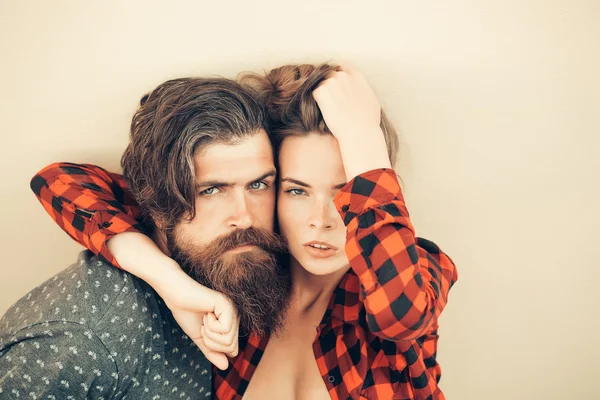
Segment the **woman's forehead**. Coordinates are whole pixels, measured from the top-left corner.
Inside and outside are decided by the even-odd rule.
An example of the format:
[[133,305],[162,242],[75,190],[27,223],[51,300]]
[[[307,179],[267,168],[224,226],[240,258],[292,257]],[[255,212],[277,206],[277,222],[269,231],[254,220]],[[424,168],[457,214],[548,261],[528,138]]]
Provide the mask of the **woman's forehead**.
[[306,180],[311,180],[317,183],[331,184],[334,180],[336,185],[345,180],[345,174],[342,160],[337,141],[332,135],[326,135],[308,134],[310,135],[296,136],[286,138],[283,142],[280,148],[279,157],[280,177],[284,178],[288,177],[310,183]]

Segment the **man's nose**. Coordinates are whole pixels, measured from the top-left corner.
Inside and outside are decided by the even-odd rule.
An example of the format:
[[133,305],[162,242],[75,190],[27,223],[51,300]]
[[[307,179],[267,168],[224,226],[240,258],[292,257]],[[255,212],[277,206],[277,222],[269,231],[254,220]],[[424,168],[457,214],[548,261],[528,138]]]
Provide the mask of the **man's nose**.
[[235,198],[235,202],[233,205],[234,209],[229,222],[229,226],[233,228],[240,229],[246,229],[252,226],[253,222],[252,215],[248,206],[248,202],[244,194],[238,194]]

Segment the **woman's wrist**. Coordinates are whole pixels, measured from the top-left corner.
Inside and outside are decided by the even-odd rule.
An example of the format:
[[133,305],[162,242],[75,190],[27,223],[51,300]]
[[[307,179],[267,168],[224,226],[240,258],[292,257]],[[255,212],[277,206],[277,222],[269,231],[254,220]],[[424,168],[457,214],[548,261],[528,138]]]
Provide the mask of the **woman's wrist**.
[[380,168],[391,168],[391,164],[387,150],[386,142],[380,127],[377,126],[367,131],[362,131],[354,135],[346,135],[341,141],[338,136],[338,141],[347,179],[349,181],[361,174],[368,171]]
[[152,239],[140,233],[121,233],[110,239],[108,243],[109,249],[123,269],[143,280],[151,286],[167,304],[170,308],[177,307],[185,308],[191,305],[195,307],[203,306],[210,311],[212,304],[213,291],[197,282],[183,271],[178,263],[162,252]]
[[140,233],[132,232],[124,232],[116,235],[108,241],[107,245],[109,250],[123,269],[150,284],[155,290],[161,286],[164,281],[168,282],[177,278],[184,273],[176,262],[162,252],[154,242],[147,236]]

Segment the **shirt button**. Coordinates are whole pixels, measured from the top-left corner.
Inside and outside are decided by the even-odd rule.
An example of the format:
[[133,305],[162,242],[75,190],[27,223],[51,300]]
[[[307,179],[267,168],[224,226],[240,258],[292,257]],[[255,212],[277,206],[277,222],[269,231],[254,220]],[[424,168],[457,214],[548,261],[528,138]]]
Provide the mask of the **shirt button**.
[[341,210],[344,212],[347,212],[349,208],[349,206],[347,205],[343,205],[345,206],[342,206]]
[[331,375],[329,375],[328,380],[330,383],[334,383],[335,379],[335,377]]
[[107,221],[106,221],[102,223],[102,227],[107,228],[109,228],[112,224],[111,222]]

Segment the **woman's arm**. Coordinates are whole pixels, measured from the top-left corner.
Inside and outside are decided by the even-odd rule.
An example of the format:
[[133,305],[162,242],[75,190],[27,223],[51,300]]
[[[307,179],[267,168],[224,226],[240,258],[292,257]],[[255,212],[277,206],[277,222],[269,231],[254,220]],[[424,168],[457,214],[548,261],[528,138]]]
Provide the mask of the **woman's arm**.
[[170,284],[183,280],[185,274],[174,261],[165,255],[152,240],[143,233],[143,227],[137,220],[140,216],[140,210],[121,175],[109,172],[95,165],[60,162],[49,165],[36,174],[31,181],[31,188],[44,208],[61,229],[79,243],[97,255],[100,259],[125,270],[145,281],[166,297],[171,297],[164,291]]
[[143,232],[143,227],[137,220],[140,216],[139,208],[128,189],[122,176],[111,173],[97,166],[62,162],[52,164],[44,168],[33,177],[30,184],[32,190],[46,211],[59,227],[76,241],[97,255],[100,259],[118,267],[121,267],[108,247],[108,243],[115,235],[126,232]]
[[350,67],[344,66],[328,77],[313,93],[327,126],[337,139],[348,182],[333,200],[347,228],[346,252],[352,268],[361,282],[360,294],[366,310],[369,329],[383,339],[395,341],[414,340],[422,336],[432,328],[446,304],[449,290],[457,278],[456,266],[433,242],[416,237],[395,172],[390,168],[393,161],[389,158],[384,134],[380,126],[381,118],[381,106],[375,94],[362,75]]
[[352,268],[361,282],[361,298],[365,306],[369,329],[375,334],[386,340],[413,340],[425,334],[437,320],[447,302],[448,292],[457,279],[457,270],[451,259],[432,242],[415,236],[395,172],[390,169],[377,169],[359,175],[348,183],[333,200],[347,227],[346,252]]

